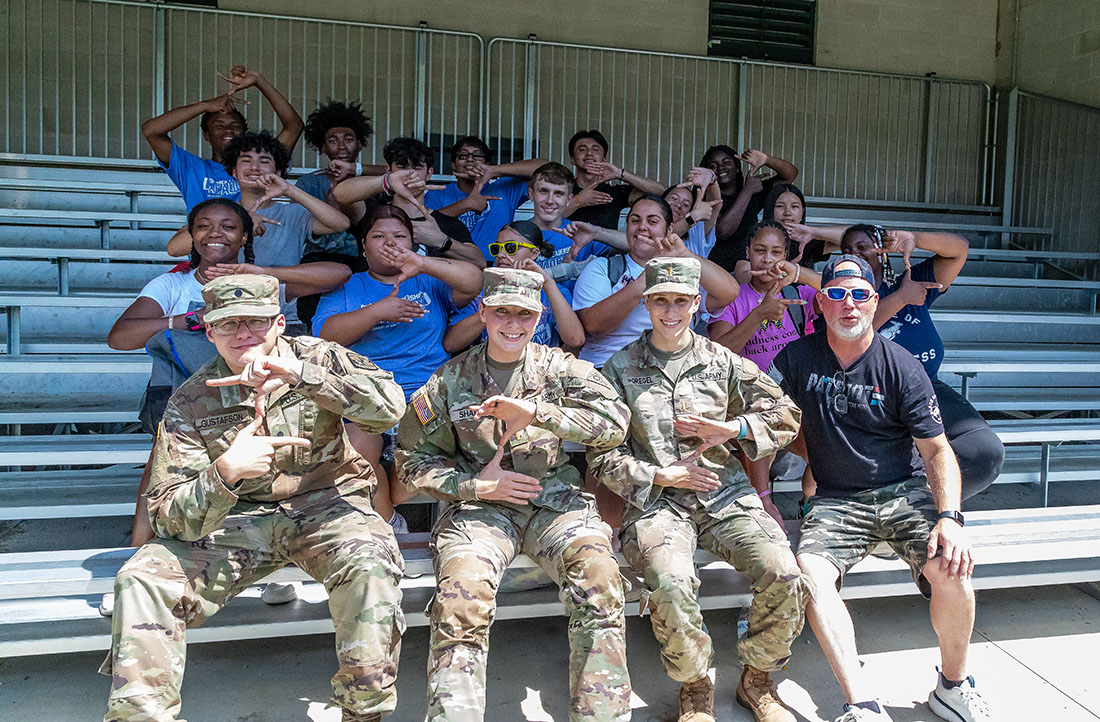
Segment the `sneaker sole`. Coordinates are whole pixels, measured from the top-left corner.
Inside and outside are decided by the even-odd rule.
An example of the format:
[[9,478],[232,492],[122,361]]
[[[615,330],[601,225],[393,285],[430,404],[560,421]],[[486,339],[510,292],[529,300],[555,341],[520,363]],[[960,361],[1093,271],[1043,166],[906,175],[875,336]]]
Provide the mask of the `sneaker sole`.
[[935,689],[930,696],[928,702],[931,711],[939,717],[950,722],[968,722],[966,718],[953,709],[946,705],[938,696]]

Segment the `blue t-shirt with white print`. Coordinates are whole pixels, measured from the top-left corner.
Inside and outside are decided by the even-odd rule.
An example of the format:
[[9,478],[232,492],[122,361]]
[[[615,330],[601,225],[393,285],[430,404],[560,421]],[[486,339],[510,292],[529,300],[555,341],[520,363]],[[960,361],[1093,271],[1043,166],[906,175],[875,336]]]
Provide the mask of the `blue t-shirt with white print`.
[[[406,400],[425,383],[432,374],[450,358],[443,348],[442,340],[450,318],[456,311],[451,286],[423,273],[401,282],[399,295],[403,299],[418,303],[425,308],[426,314],[408,323],[389,321],[379,322],[361,338],[347,347],[367,357],[381,368],[392,373],[396,382],[403,388]],[[376,280],[367,273],[356,273],[342,287],[326,294],[320,299],[313,320],[313,335],[319,336],[326,320],[333,315],[357,310],[383,299],[392,292],[394,286]]]
[[[527,199],[527,179],[518,177],[508,176],[491,181],[485,185],[481,192],[484,196],[498,197],[502,200],[489,200],[486,209],[479,213],[469,211],[456,217],[469,229],[473,240],[489,263],[493,261],[488,249],[489,244],[495,242],[501,229],[514,220],[516,211]],[[429,191],[425,195],[425,206],[431,210],[438,210],[463,200],[468,195],[460,190],[457,183],[450,183],[442,189]]]
[[184,149],[172,141],[170,158],[167,166],[157,160],[159,164],[182,194],[188,211],[200,202],[213,198],[227,198],[240,202],[240,187],[236,180],[227,172],[222,164],[209,159],[203,159]]
[[[905,305],[878,330],[885,339],[891,340],[909,351],[922,365],[930,380],[937,380],[938,370],[943,360],[944,352],[944,344],[933,323],[930,313],[931,306],[943,293],[938,289],[928,289],[924,304],[920,305]],[[912,267],[911,277],[914,281],[935,283],[934,259],[929,258]],[[877,290],[882,298],[900,289],[902,281],[899,277],[891,288],[884,284]]]

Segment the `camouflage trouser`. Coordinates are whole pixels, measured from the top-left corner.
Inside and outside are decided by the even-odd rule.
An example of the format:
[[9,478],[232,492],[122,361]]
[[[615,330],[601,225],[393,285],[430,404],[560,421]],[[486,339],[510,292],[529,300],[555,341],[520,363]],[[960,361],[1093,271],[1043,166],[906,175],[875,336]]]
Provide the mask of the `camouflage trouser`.
[[180,694],[186,653],[185,628],[201,626],[236,594],[291,561],[327,588],[334,627],[339,670],[332,680],[333,703],[357,713],[394,711],[397,701],[395,684],[404,622],[399,585],[404,564],[390,526],[371,510],[366,496],[346,498],[323,492],[304,501],[300,509],[259,514],[231,514],[217,531],[195,542],[158,538],[141,547],[120,570],[115,581],[116,604],[112,622],[112,651],[100,671],[113,677],[105,721],[156,722],[175,720],[181,708]]
[[623,555],[648,586],[652,628],[662,648],[661,657],[669,677],[680,682],[695,681],[707,673],[713,658],[713,646],[702,617],[697,595],[700,584],[693,559],[697,545],[721,557],[749,578],[754,597],[749,610],[747,633],[738,641],[738,653],[742,663],[767,672],[780,670],[790,658],[791,646],[803,627],[805,598],[803,582],[793,554],[781,527],[763,508],[758,497],[751,494],[735,500],[732,515],[716,521],[701,508],[686,518],[684,511],[676,511],[664,499],[621,533]]
[[519,552],[531,557],[560,587],[560,598],[568,614],[570,692],[569,720],[617,721],[630,719],[630,687],[625,654],[624,596],[618,565],[611,548],[609,527],[601,521],[593,502],[578,496],[576,508],[564,513],[532,506],[518,507],[482,502],[465,502],[449,506],[434,528],[432,547],[438,590],[429,608],[431,653],[428,668],[428,699],[426,719],[453,722],[480,722],[484,717],[488,634],[495,614],[497,590],[504,571]]
[[798,554],[812,554],[829,560],[840,570],[839,587],[846,572],[869,554],[883,540],[909,565],[914,581],[925,598],[931,598],[931,586],[921,573],[927,561],[927,545],[929,533],[936,523],[937,509],[925,476],[919,476],[886,487],[864,491],[843,499],[818,496],[810,498],[810,508],[802,524]]

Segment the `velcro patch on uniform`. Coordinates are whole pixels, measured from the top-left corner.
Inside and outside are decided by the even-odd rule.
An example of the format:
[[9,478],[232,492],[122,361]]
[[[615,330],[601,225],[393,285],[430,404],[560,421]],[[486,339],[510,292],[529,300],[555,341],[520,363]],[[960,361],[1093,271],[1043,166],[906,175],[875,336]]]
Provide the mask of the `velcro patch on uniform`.
[[633,377],[624,377],[623,382],[627,384],[649,386],[653,385],[656,381],[656,377],[650,375],[645,376]]
[[200,431],[206,430],[221,426],[238,424],[240,422],[253,419],[254,414],[250,411],[238,411],[236,412],[214,415],[195,420],[195,428]]
[[297,403],[305,398],[303,395],[293,390],[292,392],[288,393],[279,399],[277,404],[280,408],[284,408],[290,405]]
[[452,405],[449,411],[449,415],[452,422],[456,422],[468,420],[475,418],[476,412],[469,407],[469,404],[462,402]]
[[423,391],[419,391],[412,396],[411,401],[416,414],[421,424],[425,425],[432,421],[435,417],[433,410]]

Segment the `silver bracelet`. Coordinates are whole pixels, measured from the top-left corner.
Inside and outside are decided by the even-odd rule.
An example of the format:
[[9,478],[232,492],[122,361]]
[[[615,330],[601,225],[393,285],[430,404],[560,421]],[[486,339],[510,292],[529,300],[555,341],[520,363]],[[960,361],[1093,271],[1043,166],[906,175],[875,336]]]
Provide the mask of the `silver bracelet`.
[[800,275],[800,271],[801,267],[799,264],[796,264],[796,270],[792,284],[797,283]]

